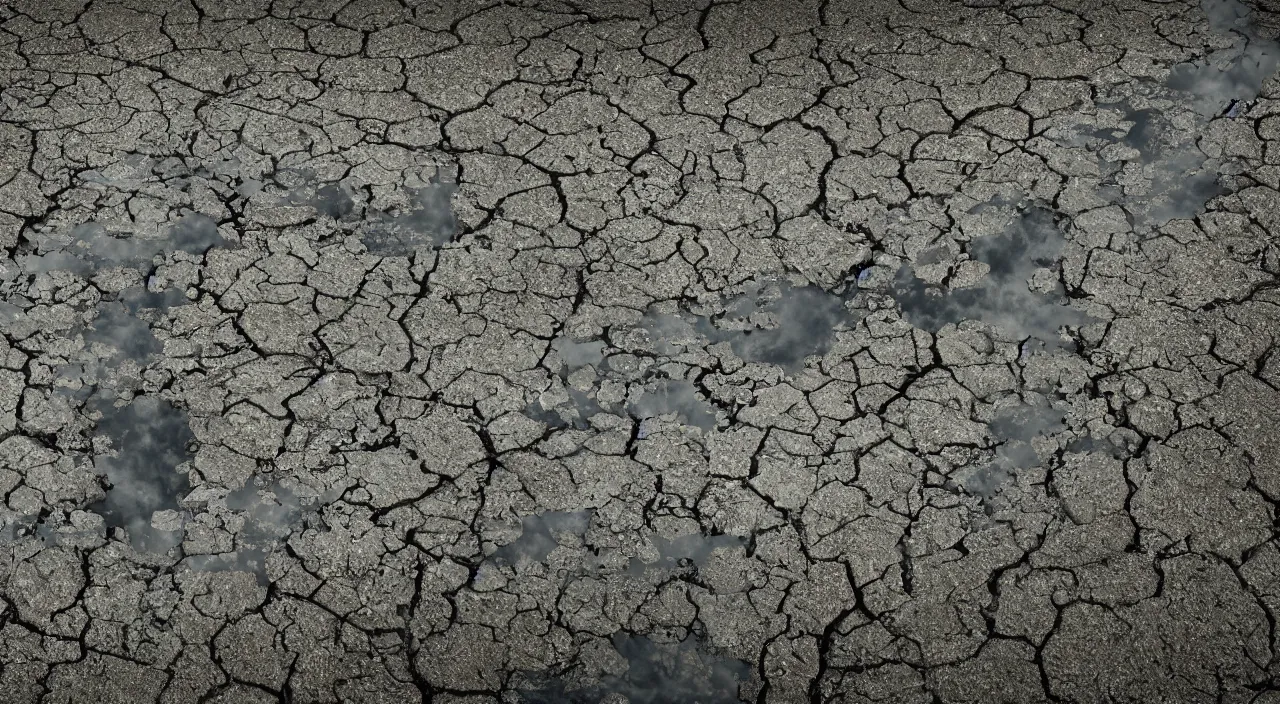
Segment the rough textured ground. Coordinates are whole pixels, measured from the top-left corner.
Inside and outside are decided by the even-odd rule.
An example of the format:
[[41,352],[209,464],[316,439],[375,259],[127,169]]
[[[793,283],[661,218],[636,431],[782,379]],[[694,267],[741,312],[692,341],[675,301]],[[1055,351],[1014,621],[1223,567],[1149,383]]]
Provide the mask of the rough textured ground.
[[0,459],[0,702],[777,703],[1280,702],[1280,285],[1280,8],[1209,0],[864,0],[499,2],[379,0],[0,0]]

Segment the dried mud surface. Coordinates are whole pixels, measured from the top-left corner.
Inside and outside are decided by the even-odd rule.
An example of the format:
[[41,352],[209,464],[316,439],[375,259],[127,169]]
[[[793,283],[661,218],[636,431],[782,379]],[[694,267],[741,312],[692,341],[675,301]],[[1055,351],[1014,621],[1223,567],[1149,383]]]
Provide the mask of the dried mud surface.
[[390,0],[5,0],[0,3],[0,432],[0,703],[667,703],[1280,703],[1280,116],[1280,5],[1210,0],[817,0],[513,2]]

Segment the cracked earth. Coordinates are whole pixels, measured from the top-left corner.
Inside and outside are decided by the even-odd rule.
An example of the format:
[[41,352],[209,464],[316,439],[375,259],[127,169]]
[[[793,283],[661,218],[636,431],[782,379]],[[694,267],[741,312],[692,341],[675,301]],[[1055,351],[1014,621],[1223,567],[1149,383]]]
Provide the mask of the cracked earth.
[[0,506],[0,702],[207,703],[670,704],[1280,702],[1280,41],[1280,7],[1263,0],[738,0],[507,0],[0,0]]

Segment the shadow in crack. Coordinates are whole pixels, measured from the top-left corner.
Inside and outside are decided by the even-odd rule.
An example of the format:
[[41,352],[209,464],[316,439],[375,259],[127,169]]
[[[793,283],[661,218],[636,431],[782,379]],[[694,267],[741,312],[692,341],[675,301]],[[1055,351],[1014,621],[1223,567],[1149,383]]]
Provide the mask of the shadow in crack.
[[182,543],[184,519],[178,503],[190,488],[188,478],[181,466],[193,459],[192,444],[196,438],[189,427],[186,414],[165,400],[151,396],[139,396],[122,406],[100,399],[91,400],[91,406],[103,415],[97,426],[97,432],[110,440],[110,453],[98,455],[94,460],[95,468],[106,477],[109,486],[103,501],[91,507],[104,517],[109,529],[125,528],[135,549],[145,552],[162,553]]
[[620,657],[619,668],[596,677],[574,672],[565,677],[534,679],[520,695],[520,701],[526,704],[598,704],[604,702],[638,704],[733,704],[742,701],[738,690],[751,674],[751,666],[748,662],[710,654],[693,635],[678,643],[663,643],[645,636],[617,633],[611,639],[613,648]]
[[424,187],[409,189],[411,196],[410,210],[394,216],[383,213],[372,213],[370,220],[364,228],[360,238],[370,253],[382,256],[408,256],[421,247],[438,248],[451,241],[458,233],[459,227],[452,208],[452,196],[457,191],[456,174],[437,169]]
[[1030,281],[1038,269],[1052,267],[1060,255],[1065,239],[1052,213],[1042,208],[1034,207],[1023,212],[1003,233],[970,242],[970,254],[976,260],[988,265],[990,271],[974,286],[944,291],[921,280],[904,264],[898,271],[889,293],[901,307],[905,319],[916,327],[935,333],[945,326],[967,320],[977,320],[1000,328],[1015,339],[1035,338],[1048,346],[1063,346],[1062,327],[1086,325],[1094,319],[1069,305],[1058,282],[1050,293],[1030,290]]

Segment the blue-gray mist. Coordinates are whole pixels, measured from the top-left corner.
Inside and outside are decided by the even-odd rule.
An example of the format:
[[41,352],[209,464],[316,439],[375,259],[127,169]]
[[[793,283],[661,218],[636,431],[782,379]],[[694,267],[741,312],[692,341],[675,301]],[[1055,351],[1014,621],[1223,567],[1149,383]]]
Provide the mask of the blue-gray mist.
[[991,463],[967,472],[957,472],[957,483],[966,491],[985,500],[993,499],[1016,476],[1018,471],[1036,466],[1041,462],[1030,441],[1039,436],[1047,436],[1065,429],[1065,412],[1047,406],[1022,404],[1001,410],[988,425],[988,430],[997,442],[996,457]]
[[87,357],[59,367],[59,377],[65,379],[79,379],[82,384],[79,390],[70,394],[85,399],[107,380],[111,372],[121,370],[129,361],[142,368],[163,352],[163,344],[154,336],[150,324],[143,318],[189,302],[185,295],[175,288],[158,291],[150,291],[141,287],[130,287],[118,293],[115,300],[103,301],[98,305],[94,319],[80,331],[86,347]]
[[181,251],[196,255],[203,255],[212,247],[229,244],[220,234],[216,222],[206,215],[199,213],[192,213],[181,218],[171,227],[168,236],[168,242],[150,256],[161,251]]
[[552,341],[551,348],[555,350],[566,367],[570,370],[575,370],[587,366],[597,366],[603,361],[605,345],[602,341],[597,340],[577,341],[570,337],[561,335]]
[[[710,317],[686,313],[672,314],[648,310],[636,327],[648,333],[648,353],[669,357],[717,343],[727,343],[741,360],[778,366],[789,375],[803,370],[807,357],[824,354],[830,349],[839,330],[857,321],[845,304],[857,290],[851,281],[844,294],[831,293],[813,285],[795,286],[789,283],[764,280],[749,286],[747,291],[729,298],[722,313]],[[685,379],[650,379],[625,406],[633,417],[642,421],[673,413],[680,422],[709,433],[717,426],[716,412],[693,384]],[[592,396],[566,385],[570,401],[553,408],[545,408],[537,400],[525,410],[527,416],[556,427],[587,427],[586,420],[598,412],[610,412]],[[567,379],[568,372],[587,366],[599,368],[605,357],[605,344],[599,340],[578,341],[562,335],[551,344],[564,364],[560,376]],[[649,426],[642,426],[643,437],[649,434]],[[634,378],[633,374],[621,373],[621,378]]]
[[715,429],[717,422],[715,411],[691,382],[681,379],[659,379],[645,385],[642,393],[627,404],[627,408],[633,417],[641,421],[668,415],[673,415],[683,424],[697,428],[704,432],[710,432]]
[[712,343],[727,342],[736,355],[745,361],[776,365],[788,374],[795,374],[804,369],[806,359],[813,355],[823,356],[831,347],[841,326],[851,327],[857,320],[845,304],[857,290],[850,284],[844,294],[836,294],[813,285],[795,286],[786,281],[776,282],[761,281],[754,284],[749,291],[730,299],[723,315],[696,318],[695,329]]
[[106,268],[120,266],[140,267],[156,255],[168,251],[181,251],[198,255],[203,254],[213,247],[228,242],[219,233],[216,222],[202,213],[191,213],[180,218],[171,225],[162,238],[119,237],[109,232],[103,224],[91,220],[72,228],[67,242],[60,245],[54,238],[43,238],[39,245],[47,252],[42,255],[27,255],[20,258],[26,270],[32,273],[65,270],[84,275]]
[[566,384],[563,388],[568,398],[550,406],[544,405],[543,396],[535,399],[525,407],[523,413],[528,417],[556,429],[573,428],[579,430],[588,430],[591,426],[590,421],[594,416],[604,413],[613,413],[611,409],[603,407],[594,396]]
[[458,186],[451,176],[446,176],[438,168],[427,185],[421,188],[410,189],[412,205],[408,211],[395,216],[379,213],[374,215],[366,225],[360,238],[370,253],[382,256],[409,256],[421,247],[438,248],[451,241],[458,234],[458,224],[452,208],[452,197]]
[[1093,318],[1070,306],[1061,290],[1051,294],[1031,291],[1029,281],[1038,268],[1054,266],[1066,240],[1053,213],[1040,207],[1032,207],[1022,212],[1002,233],[974,239],[969,246],[971,258],[989,265],[989,272],[973,287],[945,290],[919,279],[906,264],[899,269],[891,286],[891,295],[901,308],[904,318],[915,327],[935,333],[948,324],[957,324],[965,320],[976,320],[998,327],[1014,339],[1034,338],[1051,347],[1063,346],[1062,327],[1087,325]]
[[744,361],[776,365],[789,375],[804,369],[806,359],[812,355],[821,356],[830,350],[840,327],[851,327],[858,319],[845,305],[857,291],[855,282],[848,282],[844,293],[833,293],[813,285],[796,286],[786,281],[766,280],[752,282],[743,293],[730,296],[725,302],[723,311],[709,316],[686,313],[672,314],[649,310],[638,326],[649,334],[653,353],[669,356],[710,344],[727,343],[737,356]]
[[522,531],[519,537],[512,542],[498,548],[489,558],[516,568],[528,563],[544,563],[552,551],[560,544],[555,536],[568,533],[582,538],[587,533],[594,512],[590,510],[567,512],[549,512],[523,517],[522,522]]
[[135,315],[123,301],[111,301],[100,304],[96,316],[84,333],[85,342],[90,345],[99,344],[113,350],[107,359],[118,362],[125,360],[133,360],[141,364],[151,357],[160,353],[163,347],[159,340],[154,336],[148,324]]
[[329,184],[318,188],[312,203],[319,214],[336,220],[341,219],[351,214],[355,209],[355,201],[345,189],[339,184]]
[[733,548],[746,545],[747,541],[744,537],[724,534],[718,535],[690,534],[671,539],[654,536],[652,540],[658,552],[659,557],[657,561],[647,563],[637,557],[631,559],[628,565],[628,574],[639,577],[651,570],[667,572],[687,570],[704,566],[712,553],[721,548]]
[[185,413],[161,398],[145,395],[136,397],[125,406],[118,406],[108,400],[94,399],[90,406],[103,414],[97,425],[97,433],[110,439],[113,452],[94,457],[95,468],[107,479],[106,499],[91,507],[105,518],[108,529],[125,528],[135,549],[147,552],[163,552],[179,544],[183,535],[182,528],[152,527],[153,514],[162,511],[180,512],[179,501],[190,490],[188,476],[177,468],[194,457],[190,446],[195,440]]
[[[1218,180],[1224,164],[1210,158],[1201,150],[1198,141],[1210,121],[1219,118],[1234,119],[1241,116],[1259,94],[1264,83],[1280,69],[1280,43],[1259,35],[1251,24],[1252,10],[1237,0],[1202,0],[1201,8],[1210,19],[1210,26],[1222,33],[1234,33],[1239,39],[1237,46],[1173,66],[1163,85],[1157,88],[1193,111],[1198,118],[1192,134],[1178,135],[1170,118],[1154,108],[1135,109],[1131,99],[1120,102],[1125,121],[1133,123],[1120,143],[1138,150],[1138,159],[1131,160],[1150,174],[1151,182],[1142,192],[1131,192],[1115,201],[1124,208],[1138,229],[1159,227],[1172,220],[1191,218],[1202,212],[1211,200],[1228,192]],[[1115,163],[1109,175],[1114,180],[1125,164]]]
[[240,571],[253,573],[259,583],[265,586],[268,582],[265,564],[267,558],[291,533],[300,520],[337,498],[337,492],[330,492],[312,501],[305,501],[293,491],[277,482],[263,488],[250,481],[243,487],[228,494],[225,501],[227,508],[239,514],[244,523],[234,536],[234,551],[228,553],[200,555],[189,555],[183,562],[190,569],[200,571]]

